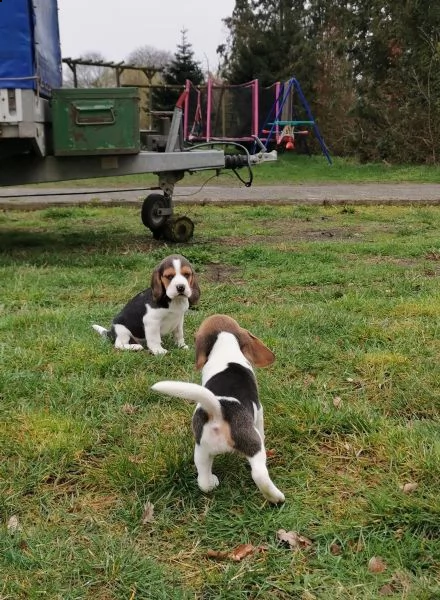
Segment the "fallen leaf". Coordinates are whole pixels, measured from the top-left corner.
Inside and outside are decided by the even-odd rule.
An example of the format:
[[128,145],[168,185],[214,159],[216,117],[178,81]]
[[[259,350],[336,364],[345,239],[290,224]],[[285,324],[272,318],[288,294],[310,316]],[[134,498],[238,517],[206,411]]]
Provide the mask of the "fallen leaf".
[[227,551],[219,551],[211,550],[211,549],[207,551],[207,557],[210,558],[216,559],[220,559],[220,560],[228,558],[230,553]]
[[405,484],[400,486],[400,488],[403,492],[407,494],[412,492],[416,490],[418,488],[418,484],[415,482],[409,482]]
[[255,553],[259,552],[263,552],[268,549],[264,546],[255,546],[251,544],[241,544],[235,548],[231,551],[223,551],[207,550],[207,557],[220,560],[229,559],[238,562],[242,560],[246,557]]
[[274,449],[268,449],[267,448],[266,453],[267,458],[273,457],[276,456],[276,450]]
[[400,571],[396,571],[392,576],[391,580],[391,584],[395,591],[399,591],[406,592],[409,590],[411,583],[410,578],[407,573]]
[[332,555],[338,555],[342,554],[342,549],[340,545],[336,543],[332,543],[330,546],[330,551]]
[[381,557],[372,557],[369,561],[368,566],[368,570],[372,573],[381,573],[385,571],[387,567],[385,563]]
[[155,520],[154,513],[154,506],[151,502],[146,502],[144,506],[143,515],[142,513],[141,523],[143,524],[147,524],[152,522]]
[[339,408],[341,406],[342,402],[342,398],[339,396],[337,396],[333,398],[333,405],[335,408]]
[[312,541],[306,537],[301,535],[296,532],[292,531],[287,532],[286,530],[282,529],[277,531],[277,536],[278,540],[286,543],[293,549],[306,549],[312,546]]
[[390,584],[385,584],[380,588],[379,593],[382,596],[389,596],[394,595],[395,591],[392,585]]
[[303,379],[303,383],[305,386],[309,386],[310,385],[314,382],[316,378],[315,376],[311,374],[306,374]]
[[134,406],[135,405],[129,403],[125,403],[121,408],[121,411],[126,414],[130,415],[135,413],[138,409],[138,408]]
[[251,544],[242,544],[238,546],[230,553],[231,558],[235,561],[240,561],[247,556],[251,554],[255,551],[255,547]]
[[7,525],[7,530],[9,534],[13,535],[17,532],[21,530],[21,526],[18,518],[15,514],[9,518]]

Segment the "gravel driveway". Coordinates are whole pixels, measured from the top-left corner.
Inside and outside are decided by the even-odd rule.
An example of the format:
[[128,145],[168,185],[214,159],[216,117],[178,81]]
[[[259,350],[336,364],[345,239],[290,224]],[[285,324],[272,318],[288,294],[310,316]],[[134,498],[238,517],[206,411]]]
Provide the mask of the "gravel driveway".
[[[183,185],[176,186],[173,199],[176,204],[183,203],[274,203],[319,204],[325,203],[338,204],[440,204],[440,184],[339,184],[325,183],[327,184],[309,185],[252,186],[248,188],[241,186],[228,187],[222,186],[191,187]],[[149,192],[140,190],[132,191],[121,188],[114,191],[107,191],[111,188],[48,188],[28,187],[0,188],[0,210],[29,210],[53,206],[72,206],[98,202],[104,205],[139,205]]]

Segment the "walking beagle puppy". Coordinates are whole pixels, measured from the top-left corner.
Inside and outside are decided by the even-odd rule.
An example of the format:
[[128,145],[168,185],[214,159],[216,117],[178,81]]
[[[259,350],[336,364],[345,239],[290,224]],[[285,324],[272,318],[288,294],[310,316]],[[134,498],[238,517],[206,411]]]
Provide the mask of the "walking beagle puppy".
[[285,496],[271,481],[266,465],[266,453],[264,443],[263,409],[259,401],[256,380],[252,366],[263,367],[272,364],[275,358],[273,354],[259,339],[243,328],[233,319],[225,315],[214,315],[203,321],[196,334],[196,369],[202,369],[202,385],[177,381],[162,381],[151,386],[154,391],[196,402],[197,406],[192,419],[192,426],[195,439],[194,461],[198,472],[198,485],[202,491],[209,492],[219,485],[219,480],[212,472],[213,458],[220,453],[236,452],[246,457],[251,466],[252,478],[266,499],[273,503],[284,502]]
[[165,354],[167,350],[163,348],[161,339],[164,334],[172,333],[176,344],[179,348],[189,348],[185,343],[183,328],[184,316],[190,305],[194,305],[198,302],[200,295],[200,290],[193,267],[185,257],[176,254],[168,256],[157,265],[152,274],[151,287],[141,292],[131,299],[113,320],[110,330],[95,324],[92,328],[103,336],[111,339],[116,349],[137,350],[142,350],[145,342],[148,349],[155,355]]

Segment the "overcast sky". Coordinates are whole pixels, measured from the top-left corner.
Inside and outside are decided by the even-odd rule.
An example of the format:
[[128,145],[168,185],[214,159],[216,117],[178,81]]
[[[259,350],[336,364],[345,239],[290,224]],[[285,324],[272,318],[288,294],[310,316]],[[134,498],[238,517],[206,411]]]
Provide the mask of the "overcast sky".
[[141,46],[149,45],[161,50],[167,50],[174,54],[181,39],[181,29],[187,29],[187,39],[192,45],[196,58],[206,71],[209,62],[210,70],[215,71],[218,64],[216,53],[217,46],[225,41],[227,33],[221,19],[231,15],[235,4],[234,0],[58,0],[61,47],[63,57],[77,58],[89,52],[100,51],[107,60],[119,61],[125,59],[131,51]]

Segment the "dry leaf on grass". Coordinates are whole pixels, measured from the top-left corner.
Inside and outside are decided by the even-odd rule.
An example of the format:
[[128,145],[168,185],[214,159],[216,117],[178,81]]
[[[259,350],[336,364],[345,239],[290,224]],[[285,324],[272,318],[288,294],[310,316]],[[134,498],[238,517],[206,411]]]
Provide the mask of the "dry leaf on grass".
[[373,557],[369,560],[368,567],[369,572],[374,573],[381,573],[385,571],[387,567],[385,562],[384,561],[381,557]]
[[126,403],[121,407],[121,411],[126,414],[130,415],[135,413],[138,409],[137,407],[132,404],[128,403]]
[[264,546],[254,546],[251,544],[241,544],[235,548],[231,551],[223,551],[207,550],[207,557],[213,559],[222,560],[229,559],[238,562],[250,555],[254,554],[258,552],[264,552],[267,548]]
[[230,557],[230,552],[228,551],[217,551],[209,549],[207,552],[206,556],[209,558],[221,560],[226,559]]
[[317,598],[316,596],[309,591],[308,590],[304,590],[306,591],[303,591],[301,596],[301,600],[316,600]]
[[242,544],[238,546],[231,552],[231,558],[235,561],[240,561],[247,556],[254,553],[256,549],[252,544]]
[[409,589],[411,584],[411,580],[409,575],[405,572],[401,571],[396,571],[392,576],[390,584],[395,591],[399,591],[407,593]]
[[143,515],[142,513],[141,523],[143,524],[147,524],[152,522],[155,520],[154,513],[154,506],[151,502],[146,502],[144,506]]
[[339,408],[342,404],[342,398],[339,396],[335,396],[333,399],[333,405],[335,408]]
[[390,584],[385,584],[380,588],[379,593],[382,596],[389,596],[394,595],[395,591],[396,591],[392,585]]
[[409,482],[405,484],[400,486],[399,486],[402,492],[407,493],[407,494],[412,492],[416,490],[418,488],[418,484],[415,482]]
[[332,543],[330,546],[330,550],[331,554],[336,556],[342,554],[342,549],[340,545],[336,543]]
[[21,526],[18,518],[15,514],[9,518],[7,525],[7,530],[9,534],[13,535],[17,532],[21,530]]
[[291,549],[309,549],[312,545],[312,541],[306,537],[301,535],[296,532],[292,531],[287,531],[283,529],[277,530],[277,538],[278,540],[288,544]]

